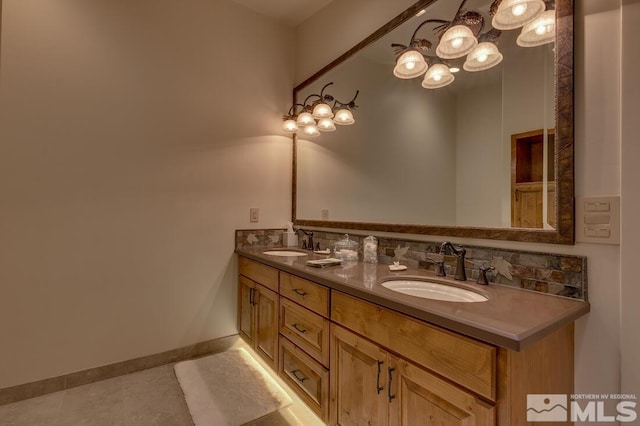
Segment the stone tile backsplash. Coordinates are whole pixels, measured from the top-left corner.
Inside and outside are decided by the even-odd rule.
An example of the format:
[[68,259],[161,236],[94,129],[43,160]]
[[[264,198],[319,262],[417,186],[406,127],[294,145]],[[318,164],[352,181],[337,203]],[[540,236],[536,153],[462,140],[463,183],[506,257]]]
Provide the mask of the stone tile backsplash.
[[[480,267],[506,265],[506,268],[497,268],[488,273],[490,282],[510,286],[551,294],[580,299],[587,300],[587,257],[580,256],[534,252],[469,245],[463,245],[467,251],[466,273],[469,279],[477,280]],[[434,263],[428,260],[427,253],[437,254],[440,250],[440,242],[436,242],[380,237],[376,236],[378,240],[378,259],[380,263],[390,264],[397,260],[410,267],[430,270],[434,270]],[[266,229],[262,230],[236,230],[236,248],[267,247],[281,247],[283,229]],[[345,233],[321,231],[314,231],[314,243],[320,243],[321,248],[333,248],[335,242],[343,238]],[[447,275],[455,275],[455,256],[445,255],[445,268]],[[358,241],[361,260],[363,239],[370,234],[354,233],[349,233],[350,239]],[[299,237],[300,246],[304,237]],[[403,253],[399,259],[397,253]]]

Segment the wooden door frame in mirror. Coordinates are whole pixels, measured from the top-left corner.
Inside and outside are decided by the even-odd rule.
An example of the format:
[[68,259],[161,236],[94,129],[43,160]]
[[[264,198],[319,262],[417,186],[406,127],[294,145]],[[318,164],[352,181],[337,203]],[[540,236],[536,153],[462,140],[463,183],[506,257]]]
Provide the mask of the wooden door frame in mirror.
[[[556,0],[556,33],[555,56],[556,105],[556,142],[555,163],[557,182],[556,198],[557,229],[553,230],[530,229],[416,225],[410,224],[393,224],[360,222],[305,220],[296,218],[297,188],[297,143],[295,134],[293,138],[292,211],[292,220],[297,226],[302,226],[430,235],[559,244],[575,244],[574,217],[574,107],[573,84],[574,75],[573,40],[573,0]],[[294,88],[293,93],[293,103],[296,102],[296,93],[317,80],[327,72],[401,24],[437,0],[421,0],[387,23],[351,49]]]

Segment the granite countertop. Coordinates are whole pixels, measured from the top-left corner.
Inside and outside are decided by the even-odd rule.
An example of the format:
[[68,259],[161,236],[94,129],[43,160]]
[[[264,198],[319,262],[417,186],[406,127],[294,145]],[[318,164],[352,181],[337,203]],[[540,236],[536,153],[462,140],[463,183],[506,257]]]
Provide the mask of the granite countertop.
[[240,255],[345,293],[453,331],[491,344],[518,351],[525,348],[541,338],[587,314],[591,308],[588,302],[495,284],[479,285],[469,279],[465,282],[455,281],[451,276],[445,279],[453,284],[467,288],[489,297],[487,301],[474,303],[441,301],[414,297],[395,292],[382,286],[379,281],[389,278],[401,276],[411,276],[443,279],[430,271],[409,268],[400,272],[390,272],[387,264],[366,264],[362,262],[345,262],[339,266],[333,266],[322,269],[306,266],[305,261],[329,257],[308,252],[306,256],[286,257],[262,254],[266,248],[236,249]]

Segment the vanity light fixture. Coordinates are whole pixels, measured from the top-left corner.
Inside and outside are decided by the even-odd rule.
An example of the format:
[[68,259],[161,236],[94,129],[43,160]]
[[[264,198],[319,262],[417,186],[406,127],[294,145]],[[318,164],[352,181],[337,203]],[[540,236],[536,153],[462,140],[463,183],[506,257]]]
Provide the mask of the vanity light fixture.
[[465,71],[472,72],[482,71],[490,68],[498,64],[502,61],[503,57],[495,44],[488,42],[482,42],[477,45],[468,55],[464,63],[463,67]]
[[525,25],[522,30],[516,41],[519,46],[526,47],[534,47],[553,42],[555,39],[555,10],[547,10],[533,21]]
[[[312,94],[307,97],[303,103],[297,103],[292,106],[287,114],[283,116],[282,131],[289,133],[300,133],[306,137],[317,137],[323,132],[329,132],[337,130],[335,124],[342,125],[349,125],[355,123],[352,111],[357,108],[355,101],[359,93],[357,90],[353,99],[346,103],[340,102],[331,95],[324,93],[325,89],[334,83],[330,82],[324,86],[319,94]],[[329,104],[333,102],[332,106]]]
[[448,85],[452,83],[455,79],[455,77],[450,70],[449,67],[443,64],[435,64],[428,70],[422,83],[422,87],[426,89],[435,89],[443,87]]
[[403,79],[411,79],[424,74],[428,67],[423,55],[415,49],[410,49],[400,55],[396,62],[393,72],[396,77]]
[[334,120],[330,118],[321,118],[320,120],[319,118],[317,125],[319,130],[324,132],[335,131],[336,129]]
[[[458,62],[453,60],[466,56],[462,69],[468,72],[476,72],[486,70],[502,63],[503,57],[498,48],[498,42],[503,30],[519,28],[525,25],[516,43],[523,47],[531,47],[553,42],[555,38],[555,21],[554,0],[494,0],[489,9],[488,14],[493,17],[492,21],[493,27],[484,33],[485,17],[480,12],[464,9],[467,0],[462,0],[454,17],[450,21],[439,19],[428,19],[418,25],[407,45],[394,43],[390,45],[395,49],[396,63],[393,72],[396,77],[403,79],[410,79],[425,75],[421,86],[428,89],[440,88],[452,83],[455,79],[452,74],[460,71]],[[417,38],[418,31],[427,24],[436,24],[433,28],[433,33],[440,39],[433,56],[426,53],[432,48],[432,42],[425,38]]]
[[355,123],[355,120],[351,111],[349,108],[342,108],[336,113],[335,120],[334,119],[335,124],[342,125],[350,125]]
[[545,4],[543,0],[502,0],[498,7],[497,11],[493,17],[492,22],[493,27],[500,30],[511,30],[519,28],[532,21],[545,11]]
[[468,54],[472,51],[479,41],[468,26],[462,25],[455,25],[447,30],[442,37],[439,44],[436,49],[436,53],[440,58],[447,59],[454,59],[459,58]]

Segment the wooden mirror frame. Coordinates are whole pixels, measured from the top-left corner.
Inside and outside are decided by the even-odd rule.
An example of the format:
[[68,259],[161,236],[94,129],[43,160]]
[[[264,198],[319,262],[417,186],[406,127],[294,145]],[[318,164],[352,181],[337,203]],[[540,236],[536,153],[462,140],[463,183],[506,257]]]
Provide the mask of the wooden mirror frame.
[[[296,226],[308,226],[326,228],[352,229],[356,230],[430,235],[559,244],[575,244],[574,217],[574,112],[573,81],[574,77],[573,40],[573,0],[556,0],[555,84],[556,88],[555,164],[556,188],[557,195],[556,210],[557,225],[555,230],[530,229],[526,228],[500,228],[453,226],[440,226],[337,221],[304,220],[296,218],[297,194],[297,143],[295,133],[293,137],[292,220]],[[329,71],[403,23],[421,10],[438,0],[420,0],[332,62],[293,89],[293,101],[295,105],[297,93],[320,78]]]

